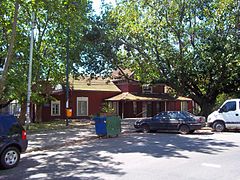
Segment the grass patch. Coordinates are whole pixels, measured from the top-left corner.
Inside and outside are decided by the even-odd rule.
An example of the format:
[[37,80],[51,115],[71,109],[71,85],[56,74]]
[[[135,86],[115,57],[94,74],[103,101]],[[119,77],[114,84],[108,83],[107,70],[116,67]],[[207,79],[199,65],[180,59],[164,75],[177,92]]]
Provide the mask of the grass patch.
[[[88,122],[84,122],[71,120],[69,123],[69,126],[66,126],[66,121],[64,120],[54,120],[47,122],[35,123],[31,123],[28,128],[28,132],[39,132],[51,130],[56,130],[65,129],[74,128],[78,127],[79,128],[81,127],[90,125],[90,123]],[[26,130],[26,128],[28,127],[24,126]]]

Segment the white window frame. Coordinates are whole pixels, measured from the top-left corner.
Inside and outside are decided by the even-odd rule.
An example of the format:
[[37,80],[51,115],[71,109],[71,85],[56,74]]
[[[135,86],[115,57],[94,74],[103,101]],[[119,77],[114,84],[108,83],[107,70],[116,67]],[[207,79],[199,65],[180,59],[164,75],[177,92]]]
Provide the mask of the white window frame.
[[[61,105],[60,101],[51,101],[51,116],[60,116],[61,114]],[[53,112],[53,105],[58,105],[59,107],[59,112],[57,113]]]
[[142,85],[142,93],[147,94],[152,94],[153,90],[153,89],[152,85],[147,84],[143,84],[145,85]]
[[[181,111],[188,111],[188,101],[181,101]],[[186,106],[185,107],[185,105],[186,105]],[[187,109],[186,110],[186,108],[187,108]]]
[[[88,116],[88,97],[77,97],[77,106],[76,104],[77,108],[77,113],[76,111],[77,114],[75,115],[80,116]],[[80,114],[78,104],[79,101],[83,101],[87,102],[87,108],[86,106],[87,111],[86,109],[86,114],[82,115]]]

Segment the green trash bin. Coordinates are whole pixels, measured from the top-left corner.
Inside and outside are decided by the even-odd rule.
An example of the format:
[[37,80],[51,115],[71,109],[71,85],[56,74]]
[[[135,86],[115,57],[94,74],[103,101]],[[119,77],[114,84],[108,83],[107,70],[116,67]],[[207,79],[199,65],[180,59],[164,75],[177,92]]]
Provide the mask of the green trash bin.
[[121,118],[117,116],[108,116],[106,120],[107,136],[110,137],[114,137],[118,136],[121,132]]

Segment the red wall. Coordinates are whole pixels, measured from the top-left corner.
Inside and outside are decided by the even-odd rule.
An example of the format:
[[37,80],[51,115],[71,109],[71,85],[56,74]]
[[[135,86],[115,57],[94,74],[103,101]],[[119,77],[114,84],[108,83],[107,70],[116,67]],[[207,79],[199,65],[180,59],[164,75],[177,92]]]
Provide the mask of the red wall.
[[142,92],[142,87],[138,84],[129,84],[129,92],[143,93]]
[[48,121],[54,119],[64,119],[65,117],[65,113],[66,99],[65,94],[54,94],[56,95],[52,95],[52,96],[57,99],[55,100],[60,100],[60,104],[61,114],[60,116],[51,116],[51,102],[46,103],[43,105],[42,112],[42,120],[44,121]]
[[172,111],[176,110],[176,102],[174,101],[169,101],[167,102],[166,103],[166,107],[167,105],[166,111]]
[[88,97],[88,112],[89,116],[91,115],[95,115],[100,112],[103,102],[104,104],[104,99],[106,99],[116,95],[120,93],[118,92],[110,92],[90,91],[74,91],[74,92],[71,97],[72,101],[70,105],[72,107],[73,113],[73,117],[77,118],[76,117],[77,111],[77,97]]
[[[140,83],[134,83],[136,82],[130,83],[124,82],[126,83],[117,84],[118,88],[123,92],[129,92],[142,93],[142,87]],[[153,88],[153,93],[164,93],[164,85],[160,84],[156,85],[154,85]]]
[[[89,117],[77,116],[77,97],[88,97],[88,115],[95,115],[100,112],[100,111],[105,98],[106,99],[116,95],[120,93],[121,92],[110,92],[92,91],[71,91],[69,94],[69,107],[72,108],[72,118],[80,119],[81,118],[87,118]],[[65,94],[60,94],[62,95],[52,95],[58,100],[60,100],[61,115],[59,116],[51,116],[51,102],[45,104],[43,107],[42,113],[43,121],[48,121],[54,119],[64,119],[66,118],[65,113],[66,99]]]
[[181,111],[181,101],[176,101],[175,106],[175,110],[177,111]]
[[141,93],[142,91],[142,89],[140,85],[135,83],[130,84],[126,83],[122,83],[124,84],[118,84],[117,87],[123,92],[128,92]]
[[192,113],[193,111],[193,102],[192,101],[188,101],[188,111]]
[[118,84],[117,87],[123,92],[129,92],[128,85],[129,84]]
[[158,84],[159,85],[154,85],[153,88],[153,93],[164,93],[164,85]]

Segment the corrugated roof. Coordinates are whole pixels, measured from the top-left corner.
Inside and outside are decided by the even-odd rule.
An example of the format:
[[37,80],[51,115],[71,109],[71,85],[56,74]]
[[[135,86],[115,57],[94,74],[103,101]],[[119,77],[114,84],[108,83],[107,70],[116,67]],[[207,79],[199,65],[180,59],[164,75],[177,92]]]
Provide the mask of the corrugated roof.
[[148,94],[144,95],[146,94],[139,95],[135,95],[128,92],[123,92],[125,93],[122,93],[113,97],[106,99],[104,100],[109,101],[119,101],[123,100],[128,101],[166,101],[177,100],[171,96],[170,96],[166,94],[150,95],[152,94],[146,95]]
[[77,90],[94,91],[99,91],[116,92],[121,92],[121,90],[109,79],[104,79],[100,77],[96,78],[84,77],[80,77],[77,79],[73,79],[72,77],[69,81],[70,83],[70,87],[74,88],[73,89],[73,90]]

